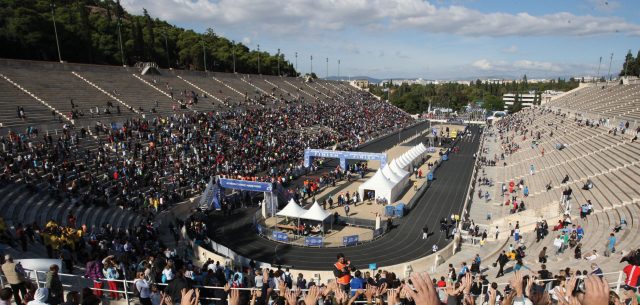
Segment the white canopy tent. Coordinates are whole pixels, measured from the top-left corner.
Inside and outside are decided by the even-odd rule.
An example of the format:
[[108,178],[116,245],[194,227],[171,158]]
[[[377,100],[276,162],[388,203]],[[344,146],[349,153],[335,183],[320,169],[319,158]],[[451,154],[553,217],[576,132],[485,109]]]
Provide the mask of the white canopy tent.
[[405,178],[411,174],[405,170],[398,164],[398,160],[396,159],[394,159],[390,164],[389,166],[391,170],[399,176],[401,177],[405,177]]
[[277,216],[299,218],[307,212],[308,211],[299,206],[292,198],[288,203],[283,209],[276,213]]
[[394,183],[389,180],[383,173],[379,168],[375,175],[368,180],[361,184],[358,190],[361,198],[365,198],[365,191],[375,191],[375,198],[385,198],[389,204],[395,200],[399,193],[401,185],[398,183]]
[[417,146],[424,152],[426,152],[428,150],[426,146],[422,143],[421,143]]
[[304,214],[300,216],[300,218],[310,220],[322,222],[332,214],[328,213],[319,205],[317,201],[315,201],[311,207],[307,210],[306,210]]
[[387,164],[382,170],[383,175],[393,183],[400,183],[405,178],[401,176],[392,171],[389,165]]
[[411,149],[405,154],[408,156],[412,159],[412,161],[418,158],[420,154],[416,149],[416,147],[415,147]]
[[405,154],[404,154],[397,158],[399,166],[404,169],[407,169],[411,163],[413,161],[411,157],[410,157]]

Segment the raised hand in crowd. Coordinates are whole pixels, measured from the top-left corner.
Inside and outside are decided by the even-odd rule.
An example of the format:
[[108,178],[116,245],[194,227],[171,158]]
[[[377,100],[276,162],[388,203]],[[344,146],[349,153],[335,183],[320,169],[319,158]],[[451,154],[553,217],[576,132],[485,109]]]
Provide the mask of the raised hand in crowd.
[[305,305],[314,305],[318,303],[316,302],[320,299],[321,295],[320,289],[316,286],[312,286],[308,291],[305,297],[304,298]]
[[341,289],[337,289],[335,292],[335,298],[338,305],[346,305],[346,303],[348,300],[348,296],[346,292],[345,291]]
[[[229,305],[240,305],[240,293],[238,289],[232,289],[229,291],[228,300]],[[228,284],[224,286],[227,288]]]
[[372,303],[374,296],[376,295],[377,289],[375,286],[368,284],[367,284],[365,293],[364,294],[368,304]]
[[609,302],[609,293],[610,289],[606,281],[602,278],[596,275],[590,275],[585,280],[585,285],[584,298],[579,302],[583,305],[607,305]]
[[[428,273],[414,273],[410,277],[414,287],[415,291],[409,287],[408,293],[414,301],[416,305],[436,305],[440,304],[437,292]],[[405,284],[405,286],[409,286]]]
[[286,289],[284,296],[285,299],[287,303],[287,305],[297,305],[300,294],[301,291],[299,290]]

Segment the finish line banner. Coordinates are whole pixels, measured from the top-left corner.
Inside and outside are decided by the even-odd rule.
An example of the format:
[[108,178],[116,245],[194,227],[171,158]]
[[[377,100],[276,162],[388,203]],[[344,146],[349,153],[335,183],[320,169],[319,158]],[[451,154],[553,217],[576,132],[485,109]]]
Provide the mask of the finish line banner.
[[333,158],[340,159],[340,164],[341,168],[346,169],[346,159],[359,160],[376,160],[380,161],[380,168],[383,168],[387,162],[387,158],[386,154],[380,153],[357,152],[351,151],[341,151],[318,149],[305,149],[304,154],[304,167],[310,167],[312,157]]
[[240,180],[220,178],[219,181],[220,186],[224,188],[234,189],[248,191],[263,192],[267,192],[271,193],[273,191],[273,187],[271,183]]

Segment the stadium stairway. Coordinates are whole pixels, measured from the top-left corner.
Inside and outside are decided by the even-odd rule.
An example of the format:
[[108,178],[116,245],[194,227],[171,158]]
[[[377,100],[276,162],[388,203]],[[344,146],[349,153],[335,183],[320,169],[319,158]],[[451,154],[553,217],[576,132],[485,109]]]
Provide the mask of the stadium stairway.
[[75,76],[81,79],[87,83],[100,91],[104,94],[106,95],[113,100],[114,100],[121,104],[126,108],[124,109],[130,109],[130,111],[140,115],[140,111],[139,111],[117,97],[106,91],[102,88],[96,84],[79,74],[74,71],[70,72]]
[[281,91],[287,96],[292,97],[296,97],[296,95],[294,95],[290,92],[285,89],[281,86],[272,82],[266,78],[263,78],[263,81],[274,88]]
[[[539,242],[535,241],[535,232],[524,233],[520,244],[516,244],[511,237],[506,239],[501,237],[499,241],[489,239],[484,247],[467,243],[463,244],[461,251],[437,267],[434,275],[441,276],[446,275],[449,262],[459,271],[461,262],[466,262],[469,267],[476,254],[480,254],[482,261],[482,272],[488,276],[490,281],[500,281],[496,276],[498,268],[491,265],[503,250],[508,250],[511,244],[516,247],[520,245],[526,247],[526,256],[523,260],[525,267],[535,271],[540,269],[542,264],[538,262],[538,253],[546,246],[548,259],[546,263],[547,269],[555,273],[568,267],[574,270],[591,270],[590,263],[596,263],[606,272],[618,272],[620,267],[619,260],[632,249],[636,249],[640,243],[640,235],[636,233],[640,227],[637,220],[631,222],[627,216],[628,225],[617,235],[616,252],[609,257],[602,255],[606,247],[606,241],[614,226],[618,224],[621,216],[640,213],[640,204],[636,202],[616,209],[596,212],[589,216],[585,221],[578,219],[573,223],[582,225],[585,229],[585,236],[582,242],[582,256],[596,248],[600,256],[594,261],[574,258],[574,248],[570,248],[556,256],[553,241],[559,232],[550,231],[548,235]],[[512,272],[515,262],[511,261],[505,267],[506,272]],[[555,223],[549,223],[550,227],[554,227]],[[507,233],[503,231],[502,236]]]
[[324,92],[328,94],[334,98],[344,98],[340,93],[333,90],[321,83],[320,81],[316,80],[317,81],[313,82],[313,85],[315,85],[323,90],[324,90]]
[[[0,79],[0,90],[3,94],[0,97],[0,127],[4,128],[15,129],[25,127],[29,125],[36,124],[41,125],[46,122],[53,124],[58,123],[58,120],[54,119],[51,114],[51,109],[34,98],[16,87],[4,79]],[[17,107],[23,107],[26,118],[20,119],[17,114]]]
[[147,85],[159,92],[161,93],[170,99],[174,101],[174,103],[177,103],[183,106],[187,106],[186,105],[185,103],[180,101],[174,94],[173,98],[169,92],[170,90],[160,88],[160,84],[155,83],[151,83],[154,81],[152,80],[151,82],[144,78],[136,74],[131,75]]
[[107,73],[102,71],[84,71],[77,73],[89,81],[99,86],[103,89],[132,107],[139,113],[150,114],[151,110],[155,106],[154,102],[158,101],[157,113],[162,114],[168,114],[173,112],[172,107],[177,104],[166,95],[152,88],[141,82],[128,71],[119,71]]
[[305,94],[313,100],[314,100],[318,97],[315,96],[303,89],[303,87],[299,87],[295,85],[287,80],[282,80],[283,82],[291,87],[295,88],[297,92],[301,92]]
[[260,92],[265,95],[267,95],[273,98],[278,98],[272,94],[273,93],[268,92],[255,84],[251,81],[248,81],[247,78],[243,77],[241,77],[240,80],[244,82],[248,85],[255,89],[256,91]]
[[[51,110],[52,119],[56,119],[56,115],[62,118],[68,122],[73,122],[73,120],[54,106],[50,104],[46,101],[39,97],[35,94],[22,86],[4,74],[0,74],[0,78],[1,77],[16,88],[37,101]],[[11,91],[6,91],[9,92]]]
[[212,94],[216,97],[216,100],[222,101],[225,107],[231,107],[235,104],[240,104],[240,101],[245,99],[238,98],[238,94],[222,84],[218,82],[213,80],[209,75],[200,75],[183,73],[180,78],[187,82],[195,85],[199,88],[201,88]]
[[227,88],[234,92],[242,98],[244,99],[248,97],[248,92],[243,93],[233,87],[230,84],[226,83],[230,80],[228,78],[224,78],[224,79],[219,76],[218,77],[214,76],[212,76],[212,79]]
[[[205,95],[212,98],[220,104],[225,105],[223,106],[228,107],[221,99],[212,94],[193,83],[187,80],[181,76],[177,75],[178,78],[191,86],[199,91],[200,91],[201,95]],[[211,102],[211,103],[215,108],[216,104],[217,103]]]
[[313,86],[306,82],[304,82],[304,85],[309,88],[316,92],[316,93],[321,95],[327,98],[331,99],[333,98],[324,92],[319,90]]
[[[107,106],[107,102],[113,101],[114,105],[118,103],[84,81],[76,77],[68,71],[53,71],[45,73],[41,71],[24,68],[3,67],[3,73],[27,91],[31,92],[47,104],[49,104],[70,121],[78,121],[92,118],[89,111],[98,107],[101,113],[95,118],[110,118],[119,117],[115,113],[115,109],[111,109],[111,114],[106,114],[102,112]],[[72,119],[70,113],[76,109],[82,114],[76,119]],[[73,100],[76,108],[72,107],[70,100]]]
[[57,223],[67,225],[67,215],[71,212],[77,219],[78,226],[86,224],[88,228],[97,228],[108,223],[115,228],[130,229],[142,222],[143,217],[134,212],[117,207],[104,207],[93,205],[71,204],[67,200],[59,201],[51,197],[45,189],[43,185],[39,185],[38,190],[34,191],[28,189],[24,183],[11,183],[0,188],[0,206],[4,206],[0,212],[7,224],[15,226],[19,223],[28,224],[36,223],[42,228],[49,220],[53,220]]

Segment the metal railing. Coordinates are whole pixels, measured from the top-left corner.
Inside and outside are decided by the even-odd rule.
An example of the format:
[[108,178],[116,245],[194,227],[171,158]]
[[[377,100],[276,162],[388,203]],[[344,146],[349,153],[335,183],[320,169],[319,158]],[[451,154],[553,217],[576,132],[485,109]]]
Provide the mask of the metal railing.
[[[137,298],[131,288],[135,289],[135,280],[104,279],[100,279],[101,287],[110,282],[114,282],[117,288],[115,290],[106,288],[100,288],[94,287],[94,281],[81,276],[72,274],[58,273],[61,279],[63,288],[66,292],[73,291],[79,291],[84,288],[88,288],[100,295],[109,293],[113,293],[122,298],[129,304]],[[618,294],[621,288],[625,285],[625,275],[623,271],[604,273],[601,275],[610,287]],[[45,279],[47,271],[35,270],[26,270],[29,279],[36,284],[36,288],[45,287],[46,283]],[[225,288],[221,286],[192,285],[204,292],[200,295],[214,295],[205,291],[210,290],[224,290]],[[552,287],[551,282],[556,281],[555,279],[549,279],[547,280],[536,280],[536,284],[542,286],[546,292]],[[224,298],[208,297],[201,296],[199,300],[220,301],[224,301]],[[253,291],[260,288],[228,288],[230,289],[244,291]],[[509,282],[501,282],[497,283],[498,287],[504,287],[510,284]],[[6,281],[0,276],[0,287],[5,287]],[[490,284],[482,285],[482,291],[486,291]],[[162,286],[166,286],[169,284],[161,283],[153,283],[153,285]],[[296,289],[306,293],[309,289],[299,289],[297,287],[293,289]],[[367,303],[363,299],[355,302],[358,303]],[[383,296],[382,302],[386,304],[386,300]],[[584,279],[586,276],[581,276],[577,279]],[[279,291],[278,285],[273,291]],[[437,290],[443,290],[446,288],[440,288],[436,287]],[[474,297],[480,297],[484,294],[479,295],[474,295]],[[327,284],[333,281],[333,279],[327,281]],[[316,283],[318,285],[325,283]]]

